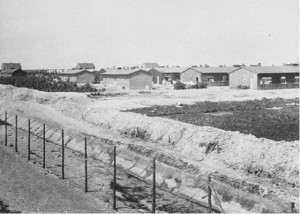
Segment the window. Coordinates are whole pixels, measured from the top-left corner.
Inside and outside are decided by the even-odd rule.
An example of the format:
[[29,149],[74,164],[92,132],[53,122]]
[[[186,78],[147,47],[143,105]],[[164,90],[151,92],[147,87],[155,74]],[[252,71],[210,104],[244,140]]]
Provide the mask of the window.
[[206,79],[207,82],[213,83],[214,81],[214,76],[207,76]]
[[280,81],[281,84],[286,84],[286,77],[285,76],[281,76]]
[[259,82],[264,85],[265,84],[272,84],[272,77],[262,77],[261,81]]
[[295,76],[294,82],[295,84],[299,84],[299,76]]

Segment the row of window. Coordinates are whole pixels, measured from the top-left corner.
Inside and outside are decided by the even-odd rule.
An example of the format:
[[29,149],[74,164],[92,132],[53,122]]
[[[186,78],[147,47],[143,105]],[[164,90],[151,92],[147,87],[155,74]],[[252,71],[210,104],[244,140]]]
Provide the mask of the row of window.
[[[272,77],[262,77],[261,81],[260,79],[260,84],[272,84]],[[288,83],[286,81],[286,76],[281,76],[280,80],[280,84],[284,84]],[[299,76],[295,76],[294,81],[295,84],[299,84]]]
[[[214,83],[214,77],[207,77],[207,82],[212,83]],[[226,82],[227,80],[227,76],[222,76],[222,82]]]

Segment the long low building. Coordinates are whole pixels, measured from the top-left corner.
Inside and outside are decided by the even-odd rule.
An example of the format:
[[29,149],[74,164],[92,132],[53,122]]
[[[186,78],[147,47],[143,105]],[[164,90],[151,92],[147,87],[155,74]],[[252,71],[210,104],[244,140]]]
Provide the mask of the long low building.
[[77,84],[83,84],[90,83],[94,83],[95,78],[95,74],[94,73],[84,69],[82,70],[73,69],[71,70],[65,70],[60,73],[59,74],[60,77],[62,81],[69,82],[73,82]]
[[228,86],[229,84],[229,73],[239,68],[235,67],[191,67],[181,72],[180,76],[180,80],[183,82],[198,83],[205,83],[209,86]]
[[103,77],[102,84],[114,85],[115,86],[120,87],[124,89],[129,89],[133,90],[138,89],[152,89],[152,74],[142,69],[103,69],[107,71],[102,74]]
[[174,79],[175,81],[180,80],[182,72],[188,69],[187,67],[170,67],[166,68],[154,68],[161,73],[162,73],[162,78],[164,82],[170,82],[172,83]]
[[23,70],[22,71],[21,63],[15,63],[9,62],[11,63],[2,63],[1,68],[2,70],[0,72],[0,77],[19,77],[26,76],[27,74],[27,72]]
[[248,87],[252,89],[270,89],[293,88],[299,88],[299,66],[263,66],[261,67],[242,67],[234,71],[229,74],[230,87],[234,88],[240,86],[238,85],[243,85]]

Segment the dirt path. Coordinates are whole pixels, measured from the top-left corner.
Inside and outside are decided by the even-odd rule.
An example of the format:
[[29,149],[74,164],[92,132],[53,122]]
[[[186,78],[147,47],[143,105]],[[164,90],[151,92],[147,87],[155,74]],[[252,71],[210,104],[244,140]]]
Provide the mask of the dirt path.
[[69,188],[69,180],[62,181],[47,171],[42,169],[32,163],[26,163],[21,155],[13,153],[11,148],[0,145],[0,146],[0,168],[1,172],[0,181],[0,200],[9,206],[6,211],[10,211],[12,210],[24,212],[110,212],[113,210],[104,203],[100,203],[88,195],[82,193],[79,189],[73,188]]

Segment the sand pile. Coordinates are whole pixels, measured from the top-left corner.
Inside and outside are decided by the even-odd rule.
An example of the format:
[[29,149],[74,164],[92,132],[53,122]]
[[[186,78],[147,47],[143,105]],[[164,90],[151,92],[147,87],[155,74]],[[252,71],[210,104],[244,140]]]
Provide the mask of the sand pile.
[[259,177],[276,178],[293,183],[298,183],[299,175],[299,141],[289,142],[281,141],[279,142],[267,139],[257,138],[252,135],[248,135],[237,132],[225,131],[216,128],[208,127],[200,127],[168,119],[162,118],[149,117],[133,113],[112,111],[102,112],[94,112],[87,114],[86,119],[96,124],[110,124],[111,129],[116,129],[123,133],[126,130],[136,130],[138,126],[141,131],[145,131],[150,140],[157,142],[160,146],[164,146],[167,150],[171,150],[186,157],[186,159],[193,160],[220,162],[233,169],[241,170],[248,173],[253,174]]

